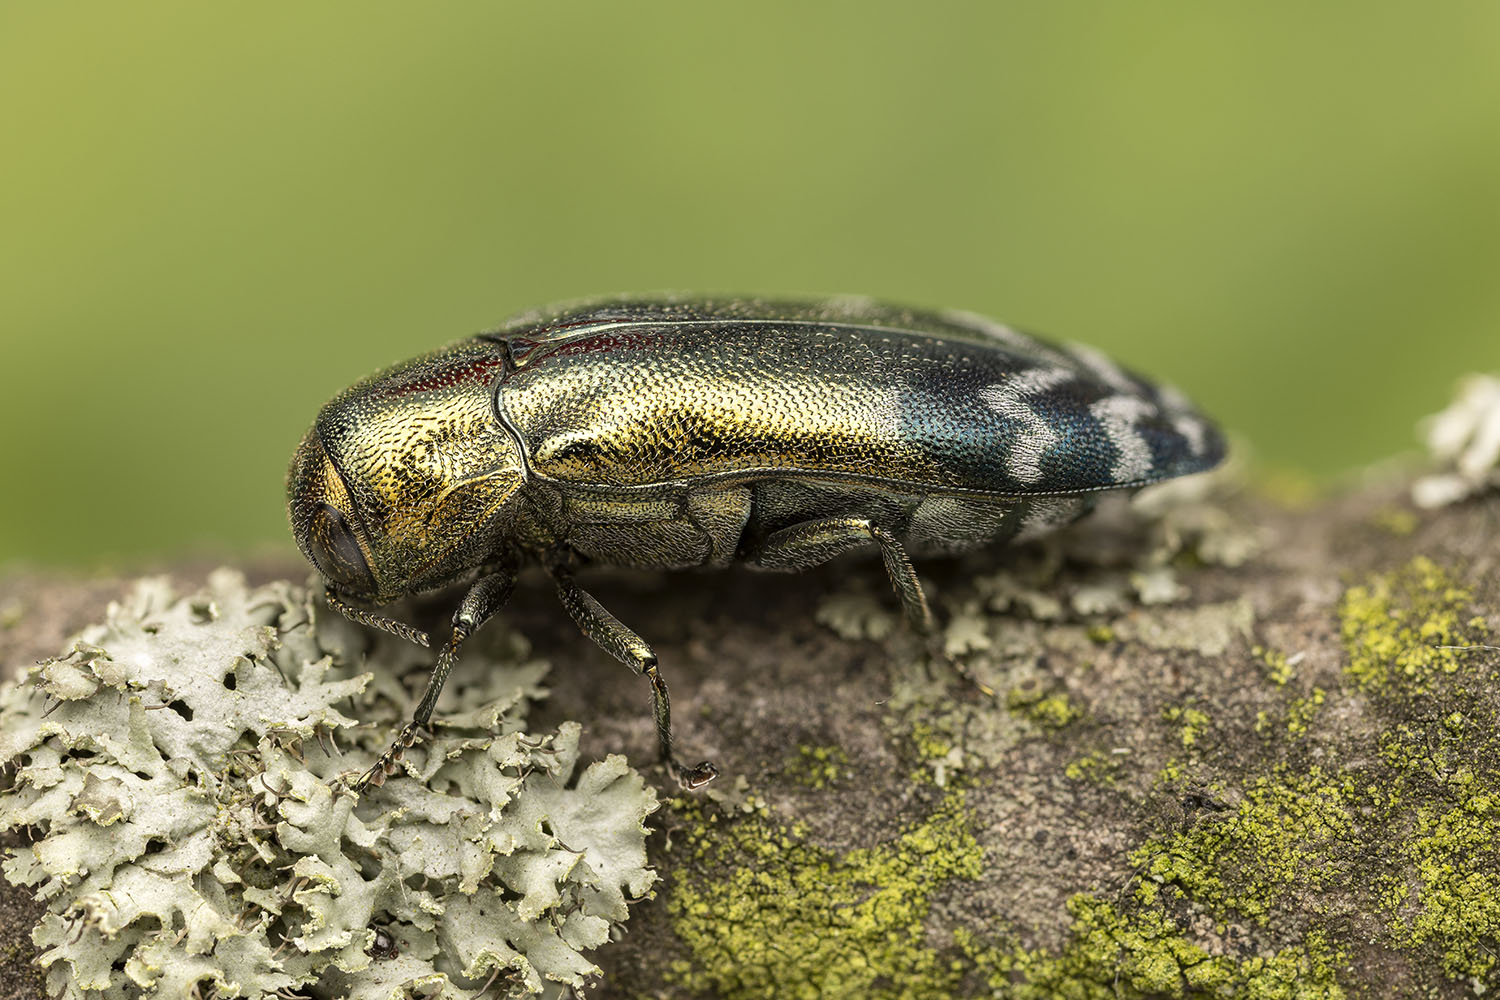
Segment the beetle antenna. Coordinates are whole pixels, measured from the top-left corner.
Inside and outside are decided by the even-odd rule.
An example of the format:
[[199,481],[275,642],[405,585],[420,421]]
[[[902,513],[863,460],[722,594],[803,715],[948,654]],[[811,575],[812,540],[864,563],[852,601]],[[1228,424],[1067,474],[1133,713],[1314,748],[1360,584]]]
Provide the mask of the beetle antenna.
[[329,607],[355,623],[382,630],[403,639],[424,647],[430,646],[428,634],[395,619],[363,610],[347,603],[330,587],[325,587],[325,599]]

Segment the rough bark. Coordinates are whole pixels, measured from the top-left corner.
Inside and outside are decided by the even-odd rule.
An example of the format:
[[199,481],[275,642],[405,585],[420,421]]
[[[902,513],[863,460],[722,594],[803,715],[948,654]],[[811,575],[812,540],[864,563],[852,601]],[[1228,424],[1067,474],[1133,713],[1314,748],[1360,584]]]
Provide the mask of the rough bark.
[[[877,562],[844,561],[804,575],[600,575],[590,586],[603,603],[654,643],[671,690],[684,755],[714,759],[724,774],[706,794],[675,793],[661,768],[649,769],[668,802],[655,818],[654,856],[664,881],[635,911],[626,937],[597,954],[606,974],[594,996],[1472,996],[1500,981],[1500,863],[1494,838],[1500,827],[1500,638],[1500,503],[1492,495],[1432,512],[1414,512],[1393,483],[1302,508],[1244,495],[1173,521],[1108,514],[1058,542],[922,564],[962,677],[900,623]],[[644,768],[655,756],[646,685],[586,642],[541,583],[523,587],[496,627],[521,629],[553,664],[551,699],[531,716],[541,725],[574,718],[585,723],[585,757],[620,751]],[[0,661],[12,669],[61,650],[66,635],[97,616],[126,583],[15,573],[0,581]],[[19,946],[2,955],[0,996],[40,996]],[[36,918],[26,895],[4,886],[0,918],[22,927]],[[1234,550],[1252,529],[1260,551],[1238,566]],[[306,575],[291,559],[253,575]]]

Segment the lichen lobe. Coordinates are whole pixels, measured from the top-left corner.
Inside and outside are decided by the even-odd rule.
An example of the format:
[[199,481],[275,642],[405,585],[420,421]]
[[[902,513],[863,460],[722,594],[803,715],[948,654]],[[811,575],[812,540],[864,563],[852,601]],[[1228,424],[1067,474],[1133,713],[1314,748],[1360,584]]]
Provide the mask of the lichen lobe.
[[279,583],[251,591],[235,574],[218,573],[202,593],[179,599],[161,582],[148,581],[72,648],[0,694],[0,758],[14,773],[0,795],[0,828],[30,830],[32,845],[9,850],[3,871],[12,882],[35,887],[50,909],[32,935],[52,994],[80,998],[262,996],[280,991],[332,997],[467,996],[486,986],[520,997],[587,985],[599,972],[590,958],[656,880],[645,858],[645,817],[657,807],[654,793],[618,756],[581,767],[576,723],[531,735],[521,728],[526,699],[538,696],[546,664],[530,659],[520,637],[501,637],[453,679],[445,724],[407,759],[413,775],[360,791],[349,782],[391,733],[407,700],[396,678],[408,651],[325,616],[301,588]]

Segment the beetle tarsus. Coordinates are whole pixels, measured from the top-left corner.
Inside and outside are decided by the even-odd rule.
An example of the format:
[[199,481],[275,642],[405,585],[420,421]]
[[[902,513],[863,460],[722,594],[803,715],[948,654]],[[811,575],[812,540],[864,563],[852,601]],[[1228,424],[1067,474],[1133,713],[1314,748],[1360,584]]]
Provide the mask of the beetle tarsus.
[[703,761],[692,768],[680,763],[674,748],[674,737],[670,716],[670,698],[665,681],[661,676],[653,652],[648,664],[642,671],[652,685],[655,721],[662,758],[685,790],[693,790],[704,786],[718,776],[720,770],[710,761]]
[[[358,786],[380,785],[396,772],[404,752],[419,740],[421,728],[429,723],[439,696],[466,640],[504,605],[513,588],[515,575],[513,567],[507,561],[494,572],[477,580],[466,593],[454,614],[451,635],[440,651],[412,719],[399,732],[391,744],[372,767],[359,779]],[[337,597],[330,588],[328,594],[329,605],[355,620],[428,645],[428,635],[401,623],[352,608]]]
[[993,699],[997,697],[997,693],[995,689],[976,675],[967,665],[950,656],[943,654],[942,659],[960,679],[970,685],[982,695],[987,698]]
[[377,760],[355,783],[355,788],[363,788],[369,786],[379,787],[396,772],[406,750],[414,745],[420,737],[420,728],[417,722],[413,721],[403,726],[387,749]]
[[716,778],[720,772],[716,765],[709,761],[704,761],[691,768],[686,767],[672,760],[670,766],[682,787],[687,790],[695,790],[705,785]]

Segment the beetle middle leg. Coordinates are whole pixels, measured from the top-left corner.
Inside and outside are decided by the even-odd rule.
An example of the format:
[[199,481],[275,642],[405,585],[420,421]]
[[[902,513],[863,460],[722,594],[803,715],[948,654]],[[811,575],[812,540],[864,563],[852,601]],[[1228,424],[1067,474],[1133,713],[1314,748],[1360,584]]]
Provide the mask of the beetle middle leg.
[[747,557],[752,565],[769,570],[802,571],[824,563],[846,552],[873,543],[879,547],[884,565],[893,587],[901,601],[906,617],[916,631],[925,635],[932,634],[934,621],[930,607],[911,560],[892,532],[864,518],[840,517],[803,522],[773,533]]
[[947,663],[963,678],[987,696],[994,696],[994,690],[944,651],[929,604],[910,558],[893,533],[865,518],[843,517],[807,521],[775,532],[746,557],[752,565],[769,570],[801,571],[824,563],[844,553],[873,543],[879,547],[887,574],[902,604],[904,613],[914,630],[927,638],[931,656]]
[[670,714],[670,701],[667,686],[659,671],[656,654],[644,640],[622,623],[573,580],[570,570],[565,565],[555,564],[548,567],[557,587],[560,600],[584,634],[611,655],[648,679],[652,686],[655,725],[663,758],[684,788],[692,789],[702,786],[718,775],[718,768],[707,760],[692,767],[684,765],[676,756]]
[[380,785],[395,771],[404,752],[416,742],[420,728],[428,724],[440,693],[465,641],[505,605],[514,587],[516,574],[513,568],[507,567],[477,580],[465,594],[453,616],[450,637],[439,653],[423,694],[411,720],[404,725],[388,748],[370,769],[363,774],[357,783],[359,787],[369,784]]

